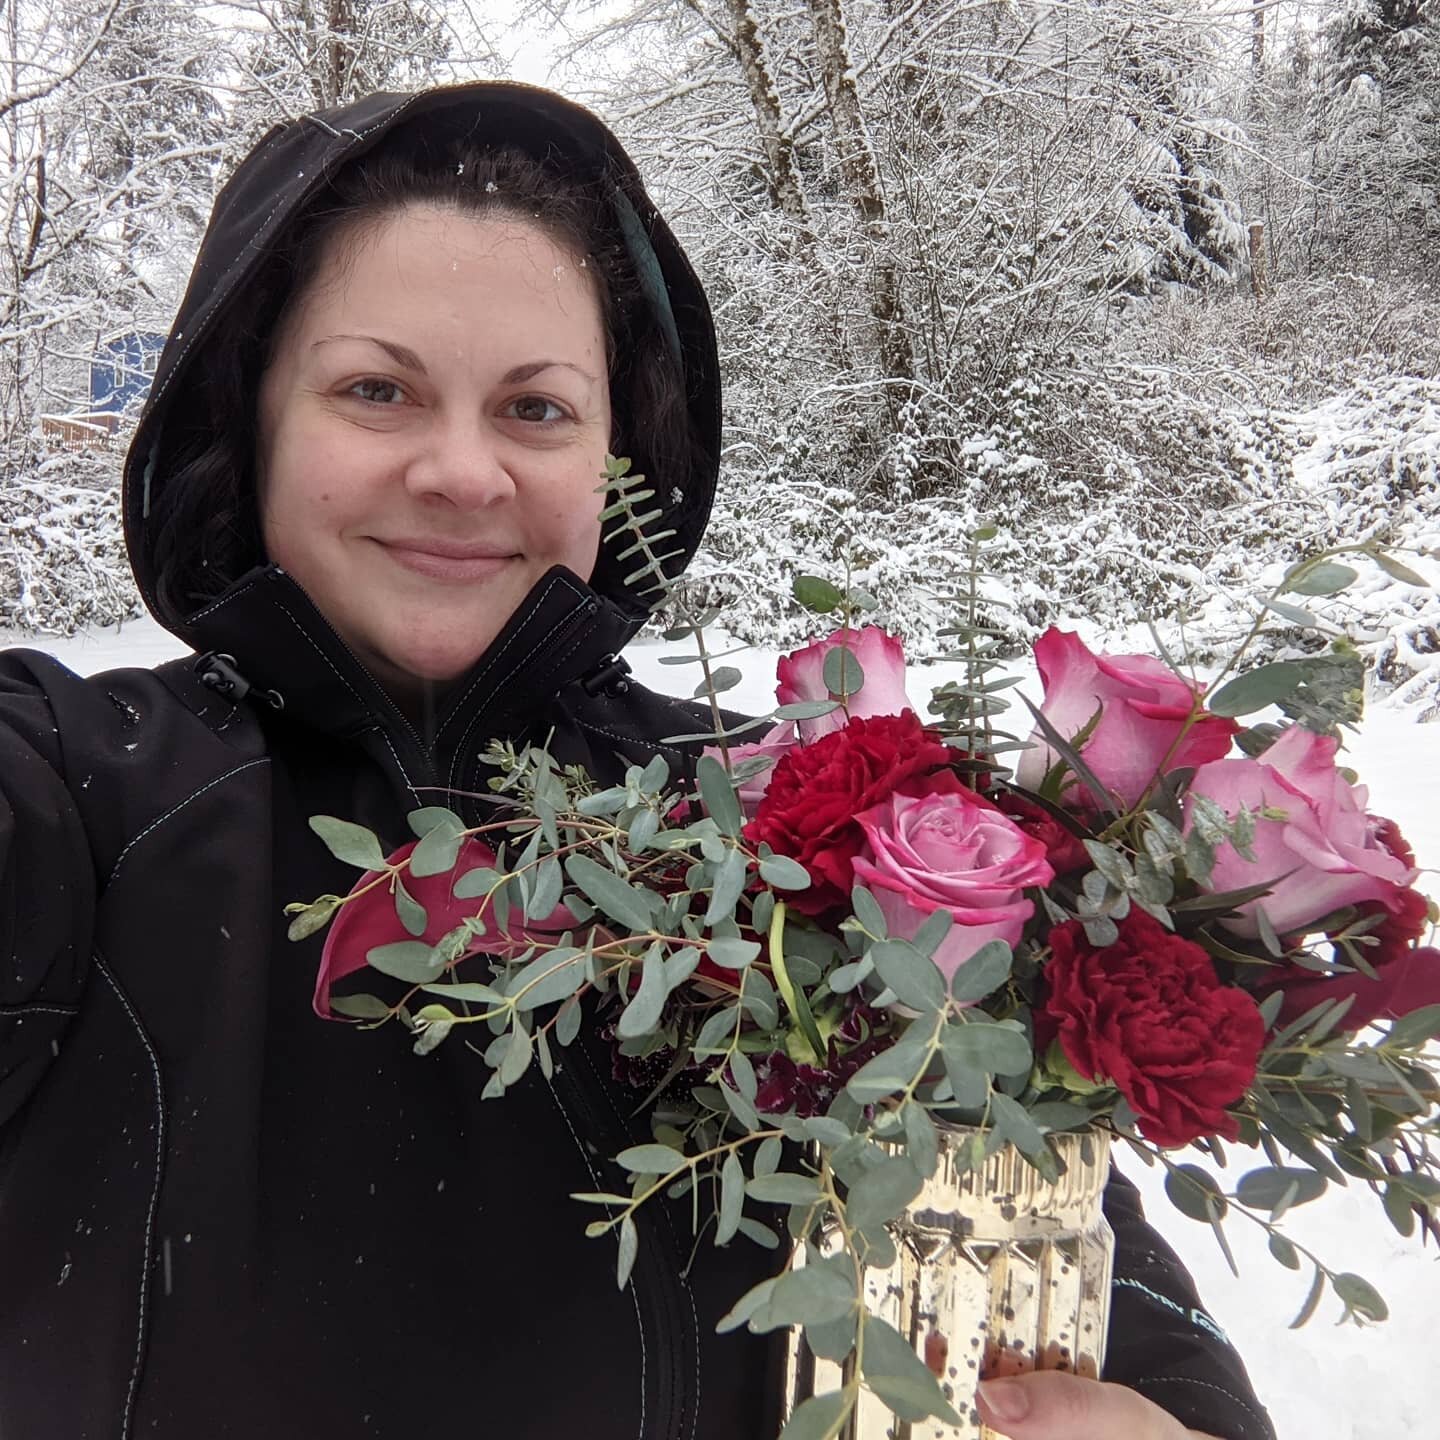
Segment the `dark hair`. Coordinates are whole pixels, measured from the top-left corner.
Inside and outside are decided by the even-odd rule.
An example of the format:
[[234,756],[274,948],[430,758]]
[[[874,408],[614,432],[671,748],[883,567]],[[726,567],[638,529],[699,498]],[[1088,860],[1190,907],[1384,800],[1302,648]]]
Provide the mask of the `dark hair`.
[[[429,204],[523,219],[584,260],[600,301],[607,345],[614,453],[631,456],[635,469],[687,490],[697,461],[681,359],[675,352],[672,329],[647,296],[619,207],[629,205],[606,174],[578,177],[557,153],[532,154],[512,143],[489,148],[468,137],[431,138],[417,126],[398,130],[373,152],[347,165],[274,247],[262,268],[218,318],[210,335],[192,359],[181,395],[169,406],[162,471],[148,521],[158,604],[177,621],[192,614],[261,560],[263,549],[255,477],[255,440],[259,386],[287,306],[313,282],[324,260],[387,215],[412,204]],[[592,581],[618,594],[619,571],[602,549]]]

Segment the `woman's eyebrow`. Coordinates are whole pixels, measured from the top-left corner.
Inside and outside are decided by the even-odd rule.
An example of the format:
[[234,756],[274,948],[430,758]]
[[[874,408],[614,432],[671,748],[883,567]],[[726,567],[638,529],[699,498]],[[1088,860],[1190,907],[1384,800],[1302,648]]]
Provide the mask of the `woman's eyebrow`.
[[375,336],[355,334],[335,334],[314,342],[312,349],[334,341],[350,340],[373,344],[386,352],[397,364],[422,376],[429,374],[423,362],[415,352],[404,345]]
[[507,384],[522,383],[549,368],[567,368],[577,373],[592,384],[599,384],[599,377],[570,361],[546,359],[541,359],[517,366],[508,371],[503,378],[502,383]]

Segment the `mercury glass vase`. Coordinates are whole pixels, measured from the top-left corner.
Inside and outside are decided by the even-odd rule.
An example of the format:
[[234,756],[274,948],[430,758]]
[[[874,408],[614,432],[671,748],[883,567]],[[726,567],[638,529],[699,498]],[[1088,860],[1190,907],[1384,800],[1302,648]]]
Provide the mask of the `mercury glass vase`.
[[[968,1152],[973,1132],[942,1129],[939,1164],[914,1201],[889,1227],[898,1257],[892,1267],[866,1269],[867,1307],[905,1335],[939,1380],[962,1422],[958,1428],[933,1418],[914,1422],[901,1420],[866,1389],[838,1440],[1002,1440],[998,1433],[982,1423],[973,1403],[977,1380],[1038,1369],[1063,1370],[1098,1379],[1103,1364],[1115,1240],[1101,1209],[1109,1158],[1109,1136],[1092,1131],[1051,1137],[1066,1172],[1052,1184],[1008,1147],[975,1170],[956,1162]],[[841,1366],[813,1355],[798,1327],[790,1335],[786,1415],[807,1396],[841,1388],[845,1377]],[[822,1248],[839,1248],[839,1236],[822,1237]]]

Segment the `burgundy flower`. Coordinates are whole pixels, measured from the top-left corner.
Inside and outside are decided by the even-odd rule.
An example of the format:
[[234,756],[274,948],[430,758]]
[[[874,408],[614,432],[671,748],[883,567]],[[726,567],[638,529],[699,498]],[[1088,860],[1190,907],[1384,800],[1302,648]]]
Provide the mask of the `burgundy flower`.
[[1255,1001],[1244,990],[1221,983],[1209,956],[1199,945],[1168,930],[1145,912],[1135,909],[1120,923],[1117,942],[1098,949],[1090,945],[1080,922],[1066,922],[1050,931],[1052,957],[1045,970],[1049,996],[1036,1014],[1037,1037],[1044,1046],[1056,1037],[1068,1061],[1083,1078],[1115,1084],[1136,1112],[1142,1134],[1162,1147],[1181,1147],[1209,1133],[1235,1139],[1239,1124],[1226,1108],[1241,1098],[1254,1078],[1265,1030]]

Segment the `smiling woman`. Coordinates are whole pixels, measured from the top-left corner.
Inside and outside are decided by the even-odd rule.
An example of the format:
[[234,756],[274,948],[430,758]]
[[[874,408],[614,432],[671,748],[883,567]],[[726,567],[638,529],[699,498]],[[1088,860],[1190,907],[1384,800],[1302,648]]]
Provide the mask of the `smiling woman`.
[[260,387],[258,465],[263,537],[268,556],[294,576],[359,656],[396,694],[451,681],[474,664],[543,573],[558,563],[589,579],[599,542],[597,482],[610,441],[611,421],[601,306],[587,258],[495,205],[487,215],[426,205],[399,209],[369,223],[357,236],[330,235],[312,279],[281,328]]

